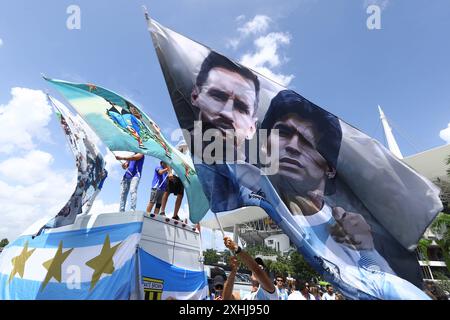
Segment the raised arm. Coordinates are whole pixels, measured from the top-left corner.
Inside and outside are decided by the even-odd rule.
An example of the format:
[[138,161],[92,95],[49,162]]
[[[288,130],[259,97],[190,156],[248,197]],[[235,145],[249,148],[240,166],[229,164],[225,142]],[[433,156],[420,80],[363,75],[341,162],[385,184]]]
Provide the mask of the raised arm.
[[116,156],[116,159],[120,161],[120,160],[129,161],[136,161],[141,160],[144,155],[139,153],[135,153],[134,155],[127,157]]
[[229,237],[225,237],[224,240],[225,246],[237,255],[241,260],[252,272],[262,287],[265,291],[271,293],[275,292],[275,287],[273,283],[265,271],[261,269],[259,265],[247,252],[243,250]]
[[166,172],[169,171],[169,167],[166,167],[166,168],[159,170],[158,169],[158,174],[161,175]]
[[231,271],[224,285],[223,294],[223,299],[226,300],[234,300],[233,291],[234,284],[239,262],[235,256],[231,256],[233,257],[230,257],[230,261]]

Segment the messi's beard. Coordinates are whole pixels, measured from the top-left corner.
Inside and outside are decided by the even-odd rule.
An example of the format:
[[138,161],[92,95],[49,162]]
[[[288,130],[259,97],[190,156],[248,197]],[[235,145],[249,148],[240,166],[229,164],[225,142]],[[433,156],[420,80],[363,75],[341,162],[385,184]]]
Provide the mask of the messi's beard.
[[202,119],[200,123],[201,125],[201,145],[202,159],[208,162],[223,163],[235,163],[239,160],[245,160],[245,143],[244,143],[238,139],[238,135],[233,126],[229,125],[222,126],[218,121],[213,122]]

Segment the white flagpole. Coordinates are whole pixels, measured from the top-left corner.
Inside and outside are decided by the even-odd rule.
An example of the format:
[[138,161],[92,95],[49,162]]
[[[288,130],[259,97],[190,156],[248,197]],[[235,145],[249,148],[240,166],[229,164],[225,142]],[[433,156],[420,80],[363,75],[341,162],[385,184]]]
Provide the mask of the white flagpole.
[[219,226],[221,232],[223,236],[223,238],[225,238],[225,234],[222,226],[218,217],[216,213],[214,213],[214,215]]

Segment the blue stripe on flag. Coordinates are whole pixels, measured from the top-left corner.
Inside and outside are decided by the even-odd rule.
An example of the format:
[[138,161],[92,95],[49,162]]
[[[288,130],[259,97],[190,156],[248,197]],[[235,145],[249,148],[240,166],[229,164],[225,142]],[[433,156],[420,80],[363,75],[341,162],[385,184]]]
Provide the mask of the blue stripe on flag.
[[163,291],[180,292],[192,292],[203,289],[207,284],[206,273],[202,271],[193,271],[177,267],[155,257],[141,249],[139,249],[139,253],[141,272],[142,277],[154,278],[164,280]]

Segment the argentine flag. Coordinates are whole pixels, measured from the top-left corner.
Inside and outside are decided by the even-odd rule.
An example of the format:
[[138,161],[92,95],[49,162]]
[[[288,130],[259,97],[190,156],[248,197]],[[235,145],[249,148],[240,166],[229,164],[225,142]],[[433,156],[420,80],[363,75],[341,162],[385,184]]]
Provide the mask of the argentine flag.
[[[142,230],[143,218],[142,213],[113,213],[107,214],[79,216],[73,225],[49,230],[42,234],[33,238],[36,230],[32,227],[15,241],[6,247],[0,256],[0,300],[34,300],[38,299],[49,300],[64,300],[73,299],[77,300],[94,299],[126,299],[139,298],[139,272],[137,256],[137,252]],[[37,223],[36,227],[42,226]]]

